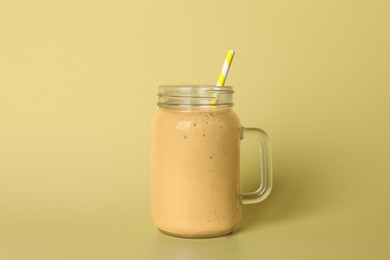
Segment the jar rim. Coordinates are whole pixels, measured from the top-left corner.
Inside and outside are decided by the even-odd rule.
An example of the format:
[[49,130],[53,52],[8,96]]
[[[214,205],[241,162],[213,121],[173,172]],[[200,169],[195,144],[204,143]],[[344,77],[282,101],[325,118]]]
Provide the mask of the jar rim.
[[172,92],[183,94],[187,94],[191,93],[193,94],[197,93],[201,93],[209,91],[214,91],[217,93],[232,94],[234,93],[233,88],[232,86],[218,86],[207,84],[178,84],[172,85],[166,84],[164,85],[160,85],[159,88],[158,95],[168,95]]
[[159,101],[158,105],[166,107],[167,106],[232,106],[232,95],[234,92],[232,86],[219,86],[204,84],[197,85],[193,84],[184,84],[180,85],[160,85],[158,89],[158,93]]

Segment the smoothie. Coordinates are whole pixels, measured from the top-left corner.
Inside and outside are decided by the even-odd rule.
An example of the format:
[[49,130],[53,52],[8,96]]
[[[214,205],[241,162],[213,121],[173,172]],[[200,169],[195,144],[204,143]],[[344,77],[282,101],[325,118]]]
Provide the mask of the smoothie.
[[229,107],[204,107],[199,109],[187,110],[160,108],[152,121],[152,217],[155,224],[162,232],[178,236],[194,237],[217,236],[231,232],[239,222],[241,209],[240,186],[240,122],[234,111]]

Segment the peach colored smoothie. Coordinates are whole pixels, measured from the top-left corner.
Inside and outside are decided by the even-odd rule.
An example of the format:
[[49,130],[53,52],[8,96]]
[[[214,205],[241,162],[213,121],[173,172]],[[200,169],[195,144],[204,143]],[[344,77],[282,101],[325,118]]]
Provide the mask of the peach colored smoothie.
[[230,107],[218,108],[205,107],[197,109],[185,110],[160,108],[153,119],[152,128],[152,217],[155,224],[160,230],[166,233],[178,236],[194,237],[217,236],[230,233],[239,222],[241,205],[240,192],[240,124],[237,116]]

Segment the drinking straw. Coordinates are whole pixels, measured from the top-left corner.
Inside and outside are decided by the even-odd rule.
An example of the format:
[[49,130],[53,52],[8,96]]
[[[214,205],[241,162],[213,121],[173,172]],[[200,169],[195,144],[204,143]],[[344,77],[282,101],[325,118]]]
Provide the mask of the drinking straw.
[[233,59],[235,52],[234,50],[228,50],[228,51],[225,58],[220,74],[218,80],[216,84],[216,86],[224,86],[225,81],[231,65],[231,63]]
[[[218,80],[216,84],[217,87],[223,87],[233,59],[235,52],[234,50],[228,50],[227,54],[226,54],[224,62],[219,76]],[[216,99],[211,100],[211,104],[216,104],[219,97],[217,94]]]

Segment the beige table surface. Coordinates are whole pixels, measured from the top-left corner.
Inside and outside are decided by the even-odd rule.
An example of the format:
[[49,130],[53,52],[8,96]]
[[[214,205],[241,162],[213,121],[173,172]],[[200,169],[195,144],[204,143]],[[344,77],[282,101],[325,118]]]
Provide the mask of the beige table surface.
[[[385,0],[339,1],[219,1],[118,1],[30,1],[0,1],[0,260],[28,259],[277,259],[390,259],[390,49],[390,2]],[[153,226],[150,219],[150,121],[157,107],[157,86],[161,84],[202,83],[213,84],[217,79],[227,49],[237,50],[227,83],[235,87],[235,109],[243,125],[262,127],[271,137],[274,174],[274,188],[269,198],[260,204],[243,207],[242,225],[234,234],[221,238],[202,240],[177,239],[160,234]],[[257,151],[248,143],[243,143],[243,190],[248,191],[257,186],[257,180],[251,173],[257,169]]]

